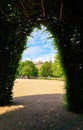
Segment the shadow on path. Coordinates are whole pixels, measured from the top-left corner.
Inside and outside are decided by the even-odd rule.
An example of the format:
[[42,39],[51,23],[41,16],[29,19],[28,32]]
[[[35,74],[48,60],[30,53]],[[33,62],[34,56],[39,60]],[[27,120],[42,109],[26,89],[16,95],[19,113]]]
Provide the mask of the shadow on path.
[[[8,111],[0,115],[0,130],[83,130],[83,116],[81,115],[79,115],[66,111],[64,107],[63,106],[63,94],[45,94],[43,95],[35,95],[29,96],[15,97],[14,100],[14,106],[16,106],[19,108],[17,108],[11,111]],[[22,107],[19,107],[17,106],[21,106]]]

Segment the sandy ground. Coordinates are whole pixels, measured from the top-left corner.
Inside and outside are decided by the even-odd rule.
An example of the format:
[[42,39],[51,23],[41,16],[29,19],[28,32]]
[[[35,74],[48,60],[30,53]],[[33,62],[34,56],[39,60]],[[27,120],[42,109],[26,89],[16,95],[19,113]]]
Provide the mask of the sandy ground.
[[14,97],[23,96],[30,95],[34,95],[49,94],[60,94],[64,93],[64,82],[63,81],[55,80],[57,81],[53,80],[36,80],[30,79],[32,80],[20,79],[22,80],[18,79],[15,81],[14,93]]
[[63,81],[53,80],[37,80],[21,79],[17,79],[15,82],[13,92],[14,100],[14,104],[10,106],[0,107],[0,130],[83,130],[83,115],[79,115],[69,112],[64,108],[63,101],[63,97],[65,92],[64,87],[64,83]]

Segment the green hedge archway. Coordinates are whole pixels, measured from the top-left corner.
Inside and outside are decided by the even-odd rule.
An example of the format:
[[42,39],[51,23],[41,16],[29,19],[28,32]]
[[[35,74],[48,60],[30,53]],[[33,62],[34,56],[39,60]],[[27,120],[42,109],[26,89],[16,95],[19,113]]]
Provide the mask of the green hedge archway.
[[[11,103],[13,95],[12,94],[13,85],[14,83],[16,70],[23,51],[25,48],[27,35],[29,36],[32,31],[34,27],[40,27],[40,24],[42,24],[48,28],[48,31],[50,31],[55,39],[56,40],[58,41],[57,45],[59,50],[61,54],[61,59],[65,70],[66,78],[66,103],[67,109],[72,111],[79,112],[77,113],[83,112],[83,65],[82,61],[83,61],[82,55],[83,53],[82,44],[83,40],[82,39],[83,35],[82,24],[83,23],[82,16],[83,12],[82,7],[82,1],[80,0],[76,2],[71,4],[71,0],[58,1],[50,0],[45,1],[43,0],[26,0],[16,0],[9,2],[8,0],[6,1],[1,1],[0,8],[0,17],[1,15],[0,24],[0,30],[1,28],[0,35],[0,86],[0,105],[5,105]],[[75,8],[72,7],[75,6]],[[64,4],[64,9],[63,7]]]

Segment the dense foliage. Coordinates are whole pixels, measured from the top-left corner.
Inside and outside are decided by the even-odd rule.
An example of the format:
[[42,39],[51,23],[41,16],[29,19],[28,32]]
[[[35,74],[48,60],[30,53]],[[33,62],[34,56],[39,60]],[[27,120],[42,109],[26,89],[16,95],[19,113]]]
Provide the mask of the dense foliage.
[[39,73],[40,76],[42,77],[46,77],[47,79],[48,76],[52,76],[52,70],[51,69],[52,63],[48,62],[44,62],[40,68]]
[[26,76],[28,78],[34,78],[38,76],[38,70],[34,63],[31,61],[23,61],[25,62],[21,62],[20,61],[19,66],[17,70],[17,77],[21,77],[19,78],[24,77]]
[[4,105],[10,103],[12,100],[12,91],[15,78],[15,75],[21,55],[25,47],[26,41],[26,35],[30,35],[31,31],[36,27],[40,27],[40,24],[44,24],[53,35],[56,41],[56,36],[58,39],[58,49],[61,55],[61,59],[63,64],[64,69],[65,67],[66,81],[66,99],[67,105],[69,110],[80,112],[83,112],[83,62],[82,64],[83,59],[82,54],[83,56],[83,31],[82,27],[83,21],[83,0],[72,1],[72,0],[41,0],[11,0],[12,1],[6,0],[0,0],[0,53],[0,105]]
[[[19,33],[21,34],[19,35],[18,31],[16,32],[17,29],[15,28],[14,30],[13,26],[15,27],[17,26],[13,23],[12,25],[10,22],[5,21],[5,20],[3,17],[0,21],[0,30],[1,28],[0,35],[0,103],[1,105],[5,105],[12,102],[12,91],[15,78],[16,68],[17,70],[18,65],[18,61],[19,61],[21,57],[20,53],[22,53],[24,48],[25,48],[26,38],[26,34],[23,32]],[[19,26],[18,29],[19,31]]]
[[51,77],[60,78],[64,78],[64,75],[62,67],[60,61],[58,54],[58,52],[55,57],[55,61],[53,63],[52,61],[40,62],[42,63],[39,68],[38,68],[34,62],[27,60],[29,61],[25,60],[27,61],[20,61],[19,64],[16,74],[16,77],[19,78],[39,78],[37,77],[41,78],[40,77],[46,78]]
[[61,62],[59,55],[59,53],[57,53],[55,57],[55,60],[52,65],[52,75],[57,78],[64,78],[64,72],[62,67]]

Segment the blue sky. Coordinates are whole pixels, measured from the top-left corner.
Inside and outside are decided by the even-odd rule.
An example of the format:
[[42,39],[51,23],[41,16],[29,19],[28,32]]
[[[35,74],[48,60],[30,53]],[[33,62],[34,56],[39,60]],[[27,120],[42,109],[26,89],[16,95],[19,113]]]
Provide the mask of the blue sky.
[[28,38],[27,43],[27,48],[28,49],[24,50],[22,57],[22,59],[23,61],[28,60],[32,60],[33,62],[44,61],[42,62],[49,61],[50,61],[50,58],[53,62],[54,61],[54,57],[56,53],[56,49],[55,51],[54,48],[52,44],[53,42],[53,38],[50,39],[49,37],[53,36],[48,32],[47,32],[45,27],[43,25],[41,28],[41,30],[40,30],[37,28],[36,27]]

